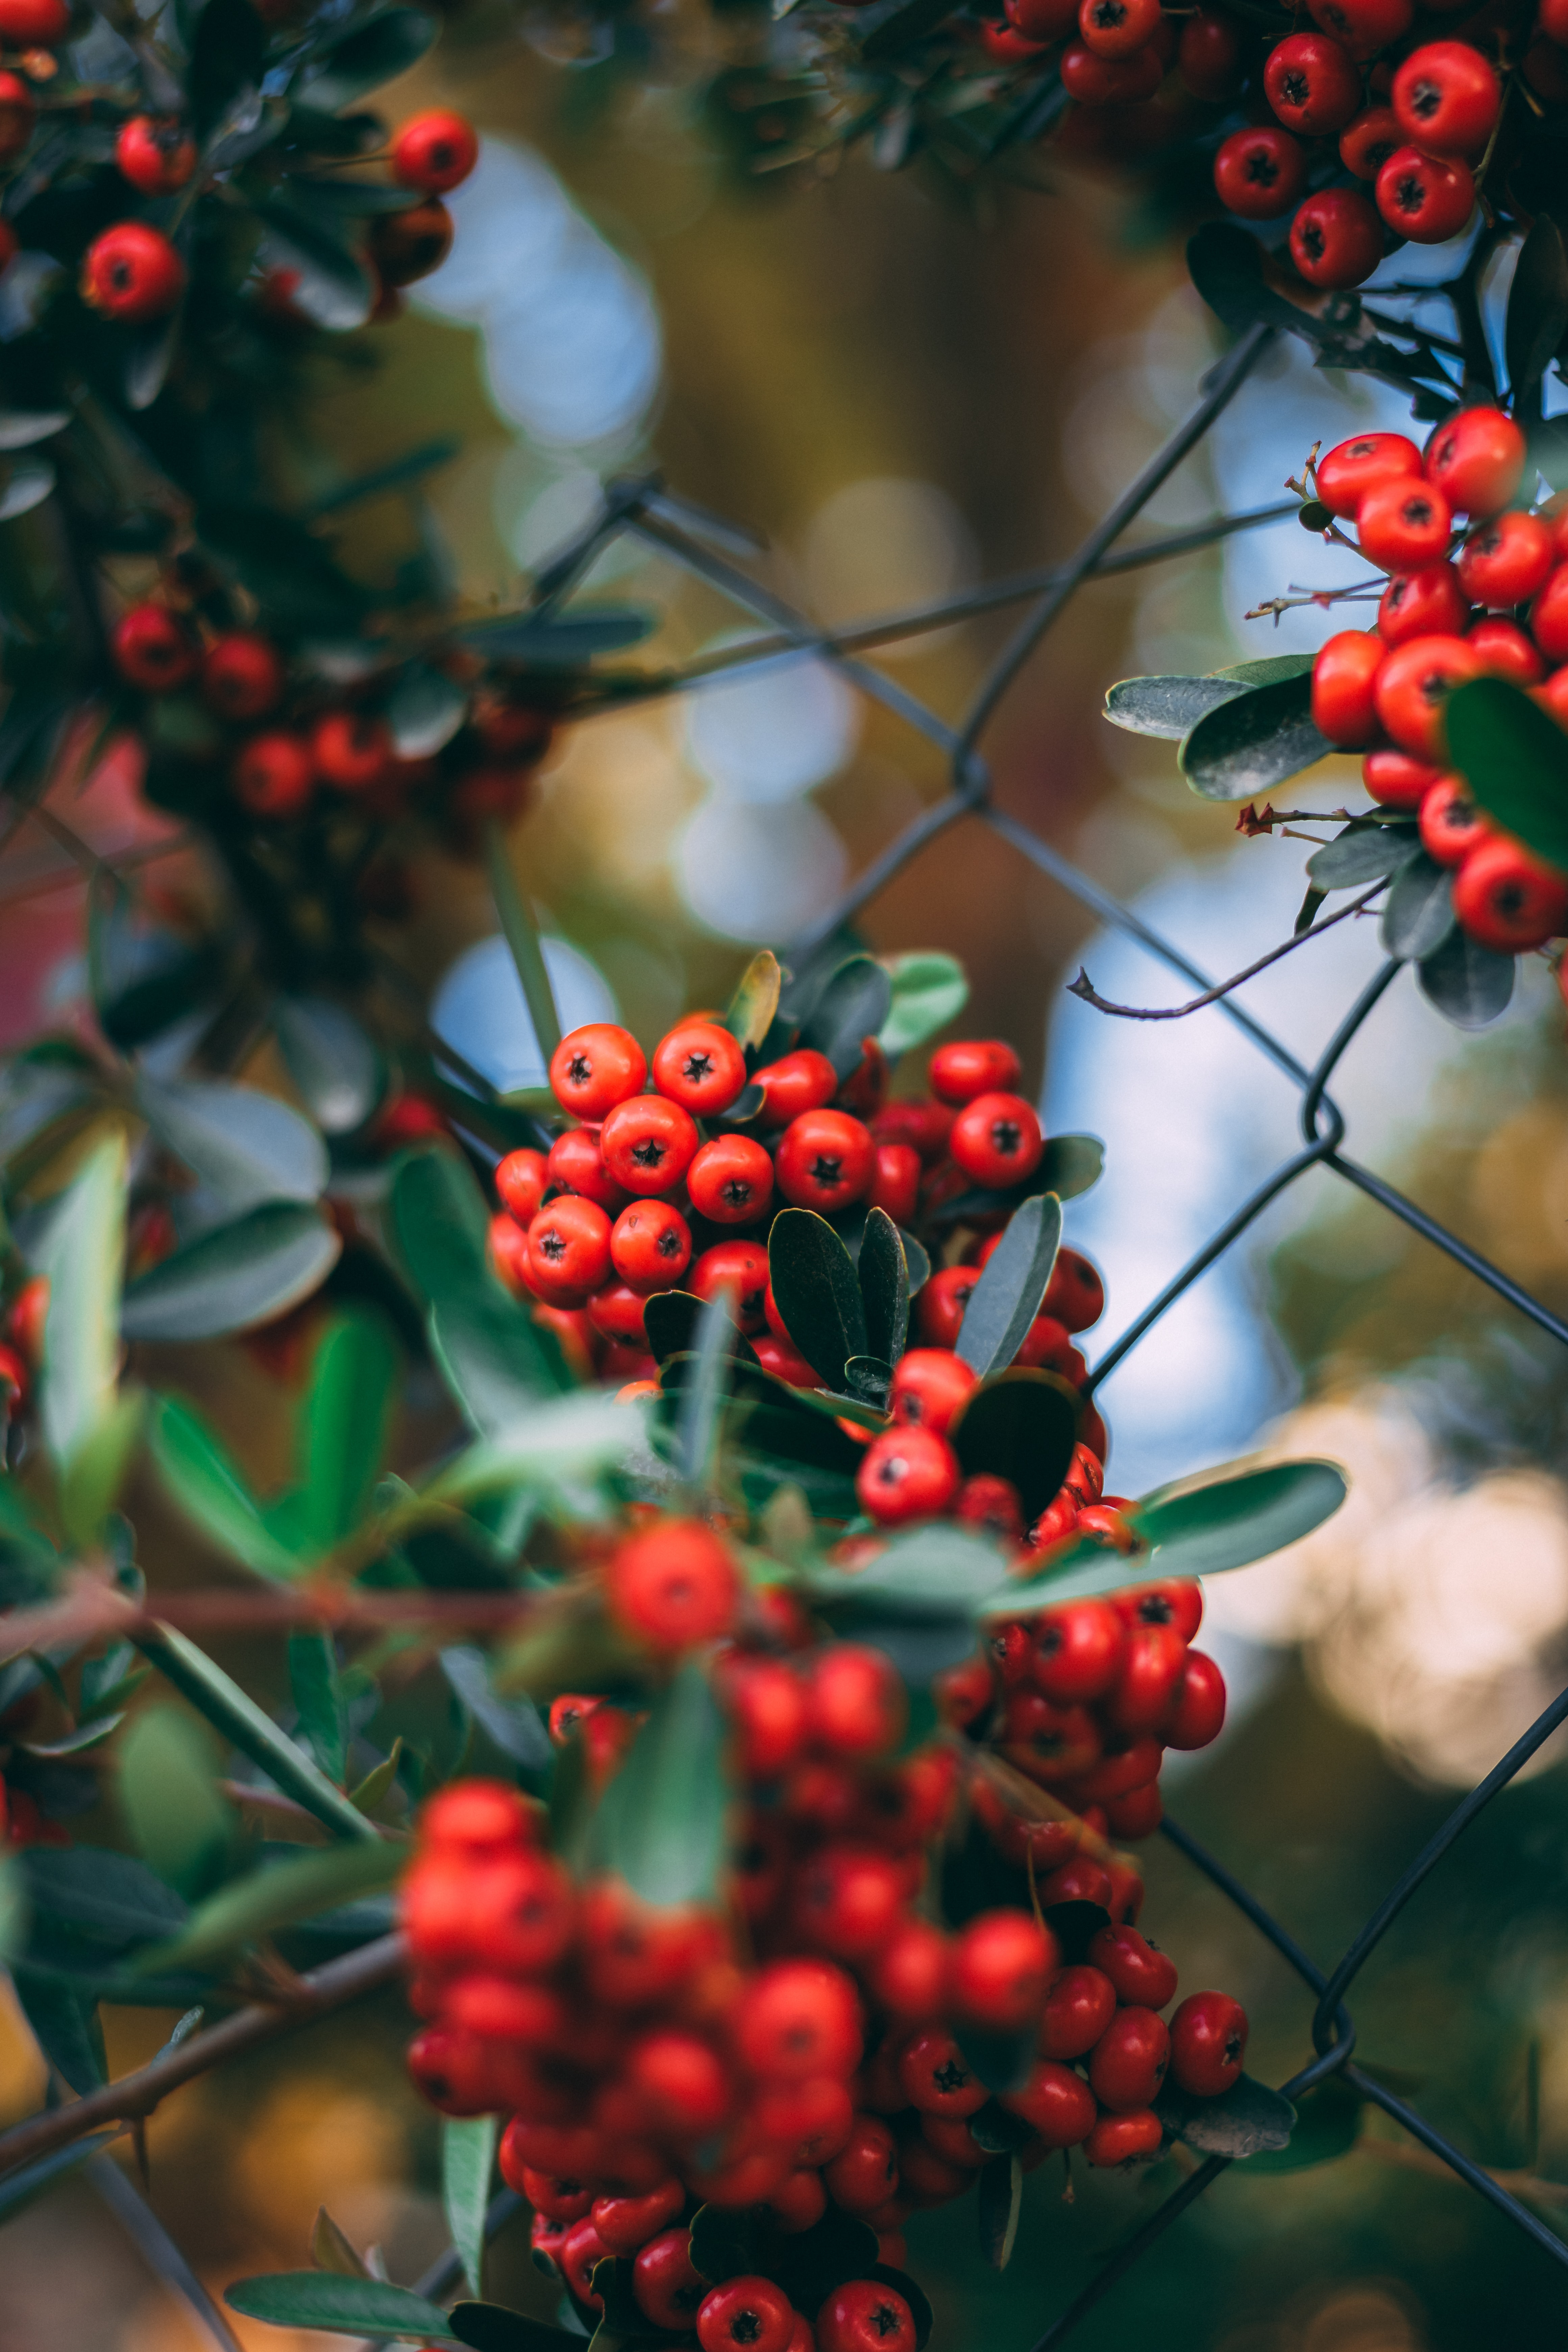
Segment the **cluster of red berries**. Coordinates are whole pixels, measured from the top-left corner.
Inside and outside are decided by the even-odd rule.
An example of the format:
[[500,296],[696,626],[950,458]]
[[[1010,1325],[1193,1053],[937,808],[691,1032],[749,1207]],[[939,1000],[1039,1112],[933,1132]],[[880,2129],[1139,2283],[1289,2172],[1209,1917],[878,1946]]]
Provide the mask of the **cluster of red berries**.
[[1312,719],[1333,744],[1366,751],[1363,776],[1380,807],[1417,813],[1422,845],[1438,863],[1455,868],[1454,906],[1461,927],[1484,946],[1507,953],[1532,949],[1568,929],[1568,877],[1497,827],[1473,803],[1461,778],[1446,768],[1445,703],[1454,688],[1479,676],[1500,677],[1525,689],[1559,723],[1568,728],[1568,501],[1555,497],[1537,511],[1517,501],[1526,479],[1526,436],[1515,422],[1494,406],[1466,407],[1435,431],[1424,453],[1400,434],[1367,434],[1339,445],[1310,468],[1317,499],[1331,516],[1354,525],[1361,551],[1390,578],[1373,632],[1342,631],[1321,649],[1312,670]]
[[44,1332],[50,1287],[46,1277],[36,1276],[24,1283],[5,1312],[0,1342],[0,1458],[4,1454],[3,1437],[5,1424],[26,1407],[43,1356]]
[[304,817],[323,792],[350,801],[387,822],[417,805],[437,815],[456,846],[471,846],[487,822],[512,823],[525,804],[532,772],[549,747],[553,723],[550,712],[487,688],[473,693],[468,722],[439,755],[408,759],[398,755],[389,724],[376,711],[324,698],[320,681],[290,680],[286,656],[266,635],[256,630],[204,631],[195,617],[171,602],[146,601],[128,608],[111,631],[111,657],[127,684],[152,695],[194,688],[213,717],[237,732],[226,750],[228,793],[238,808],[255,819],[277,824]]
[[[736,1319],[766,1370],[794,1385],[817,1386],[818,1375],[793,1346],[771,1294],[766,1241],[773,1212],[788,1204],[826,1214],[877,1206],[905,1228],[973,1189],[1005,1194],[1038,1168],[1046,1145],[1035,1109],[1017,1091],[1018,1056],[1002,1041],[970,1041],[941,1047],[931,1058],[930,1097],[887,1101],[887,1060],[872,1041],[845,1082],[824,1053],[802,1047],[749,1073],[743,1048],[714,1015],[686,1017],[658,1043],[650,1064],[630,1032],[612,1024],[590,1024],[564,1037],[550,1063],[550,1082],[561,1108],[578,1120],[544,1152],[524,1150],[507,1155],[495,1172],[501,1211],[491,1223],[491,1256],[500,1276],[518,1295],[532,1297],[609,1378],[647,1379],[655,1368],[646,1347],[645,1307],[650,1295],[679,1286],[705,1299],[730,1288]],[[979,1268],[966,1265],[935,1274],[918,1293],[914,1313],[931,1351],[949,1356]],[[1019,1359],[1083,1372],[1059,1314],[1049,1303]],[[902,1517],[944,1509],[949,1497],[916,1501],[912,1494]],[[750,1117],[727,1122],[745,1096],[757,1103]],[[1068,1307],[1065,1274],[1058,1309]]]
[[[1229,210],[1249,218],[1274,219],[1293,212],[1289,249],[1299,274],[1314,286],[1338,289],[1363,283],[1383,258],[1386,230],[1402,239],[1438,244],[1462,232],[1477,203],[1477,170],[1497,130],[1503,102],[1500,78],[1480,44],[1497,40],[1490,16],[1477,16],[1456,38],[1424,42],[1398,57],[1415,16],[1413,0],[1309,0],[1317,31],[1294,31],[1272,48],[1263,67],[1261,87],[1273,117],[1228,136],[1217,150],[1214,170],[1215,190]],[[1563,0],[1542,0],[1533,69],[1553,98],[1568,90],[1568,72],[1556,45],[1568,41],[1568,8]],[[1315,159],[1332,140],[1348,181],[1306,191]]]

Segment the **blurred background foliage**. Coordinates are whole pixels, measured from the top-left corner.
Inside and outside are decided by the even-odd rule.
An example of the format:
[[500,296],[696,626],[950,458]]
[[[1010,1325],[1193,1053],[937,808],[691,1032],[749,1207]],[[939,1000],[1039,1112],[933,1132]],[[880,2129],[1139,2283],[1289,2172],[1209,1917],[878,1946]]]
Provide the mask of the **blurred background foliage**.
[[[462,589],[498,597],[583,520],[605,475],[658,464],[675,488],[767,534],[773,580],[828,622],[887,611],[1064,554],[1186,407],[1216,344],[1173,246],[1153,239],[1138,198],[1087,176],[962,198],[856,161],[809,183],[737,171],[737,130],[701,91],[755,37],[754,12],[660,5],[602,26],[475,0],[386,109],[449,100],[472,111],[488,141],[477,178],[453,200],[457,248],[396,325],[354,339],[298,389],[331,456],[359,469],[436,436],[461,441],[430,493]],[[1562,1486],[1559,1352],[1376,1208],[1316,1174],[1109,1384],[1113,1485],[1129,1491],[1264,1441],[1337,1454],[1357,1478],[1343,1522],[1214,1595],[1209,1620],[1237,1698],[1225,1738],[1175,1783],[1172,1806],[1323,1961],[1339,1950],[1452,1800],[1521,1729],[1568,1664],[1568,1499]],[[510,847],[586,991],[652,1042],[681,1007],[721,1001],[753,942],[787,938],[942,784],[930,747],[809,667],[679,702],[654,700],[568,731]],[[1286,1143],[1292,1103],[1217,1013],[1150,1030],[1109,1023],[1061,993],[1080,959],[1108,996],[1168,1002],[1169,985],[983,828],[959,829],[882,895],[864,926],[877,949],[940,945],[964,959],[974,988],[965,1029],[1011,1036],[1055,1123],[1104,1133],[1110,1173],[1067,1223],[1108,1269],[1113,1333]],[[1085,2347],[1158,2341],[1169,2352],[1470,2352],[1561,2334],[1561,2278],[1474,2197],[1364,2120],[1357,2150],[1314,2172],[1230,2174],[1084,2327]],[[1324,560],[1289,522],[1213,553],[1091,587],[1075,600],[1012,697],[990,744],[999,800],[1224,972],[1289,931],[1306,852],[1285,840],[1234,842],[1156,745],[1104,728],[1099,696],[1115,677],[1314,643],[1332,619],[1298,614],[1270,639],[1240,614]],[[1362,1980],[1359,2045],[1483,2163],[1568,2179],[1568,1858],[1552,1748],[1412,1904]],[[403,2079],[401,2001],[388,1995],[182,2092],[147,2134],[153,2199],[206,2280],[300,2263],[319,2203],[407,2280],[441,2245],[434,2123]],[[1568,1307],[1568,1097],[1557,992],[1540,969],[1498,1031],[1458,1044],[1403,981],[1349,1057],[1341,1091],[1362,1153],[1560,1312]],[[87,2177],[0,2230],[0,2352],[184,2352],[195,2326],[144,2271]],[[941,2344],[1025,2347],[1170,2181],[1096,2181],[1064,2206],[1055,2169],[1037,2172],[1005,2276],[978,2266],[963,2206],[910,2224],[910,2259],[938,2304]],[[1311,373],[1281,352],[1151,510],[1147,531],[1272,499],[1314,439],[1400,415],[1376,389]],[[1156,1840],[1147,1913],[1188,1980],[1232,1986],[1253,2014],[1258,2073],[1279,2078],[1306,2053],[1309,2002],[1249,1927]],[[78,1005],[80,889],[26,839],[5,852],[0,1015],[8,1041]],[[284,1473],[289,1405],[308,1372],[310,1326],[291,1349],[184,1349],[175,1372],[265,1485]],[[1348,925],[1247,992],[1300,1050],[1322,1044],[1376,956]],[[426,990],[494,928],[481,873],[431,854],[401,950]],[[662,614],[652,658],[688,656],[738,628],[732,606],[634,548],[595,575]],[[915,639],[884,657],[900,682],[952,713],[973,687],[1005,615]],[[214,1570],[148,1485],[130,1499],[160,1582],[205,1580]],[[343,559],[367,577],[408,542],[409,514],[388,498],[345,524]],[[89,795],[89,838],[122,847],[147,828],[127,775],[106,772]],[[41,2095],[32,2045],[10,2010],[0,2015],[0,2114],[19,2116]],[[473,1059],[510,1051],[483,961],[448,1024]],[[447,1686],[417,1654],[390,1704],[428,1744],[445,1736]],[[174,2020],[122,2011],[109,2021],[114,2072],[150,2056]],[[500,2248],[491,2292],[547,2311],[518,2231]],[[280,1644],[214,1649],[280,1703]],[[438,1407],[413,1392],[394,1458],[428,1456]],[[1297,804],[1331,811],[1356,786],[1349,762],[1317,771]],[[110,1792],[72,1825],[111,1843],[121,1834]],[[169,860],[162,887],[200,894],[200,867]],[[287,2339],[237,2320],[247,2347]]]

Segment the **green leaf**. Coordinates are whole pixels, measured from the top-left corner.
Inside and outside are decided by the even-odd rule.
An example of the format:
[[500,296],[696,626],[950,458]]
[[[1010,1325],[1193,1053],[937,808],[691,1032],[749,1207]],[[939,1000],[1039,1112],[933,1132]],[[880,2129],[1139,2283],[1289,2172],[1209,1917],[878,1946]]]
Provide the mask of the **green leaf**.
[[135,1844],[149,1866],[189,1900],[207,1893],[221,1874],[231,1851],[237,1825],[235,1814],[217,1790],[210,1745],[184,1712],[166,1703],[142,1708],[128,1729],[120,1751],[119,1796]]
[[71,412],[68,410],[25,412],[13,410],[0,413],[0,451],[8,452],[29,446],[59,432],[71,422]]
[[443,672],[426,664],[414,663],[403,673],[384,708],[384,716],[390,726],[398,757],[408,760],[430,757],[442,749],[459,730],[468,716],[468,698],[463,688]]
[[1258,686],[1310,673],[1315,666],[1316,656],[1312,654],[1299,653],[1256,658],[1227,666],[1214,675],[1223,678],[1237,680],[1247,686]]
[[467,1505],[485,1496],[531,1486],[569,1507],[593,1503],[584,1489],[605,1473],[620,1465],[644,1440],[643,1420],[634,1405],[621,1404],[605,1391],[585,1390],[531,1404],[523,1419],[493,1439],[475,1443],[444,1466],[416,1499],[424,1506]]
[[325,1188],[329,1173],[328,1151],[318,1131],[292,1107],[255,1088],[216,1080],[154,1080],[143,1075],[136,1084],[136,1102],[161,1141],[214,1192],[234,1216],[271,1201],[314,1202]]
[[1517,958],[1482,946],[1456,922],[1444,940],[1423,958],[1418,966],[1418,983],[1423,993],[1446,1018],[1462,1029],[1480,1028],[1499,1017],[1511,1001],[1517,972]]
[[692,2217],[689,2236],[689,2260],[703,2278],[715,2286],[733,2277],[750,2275],[764,2254],[767,2235],[764,2216],[757,2206],[734,2208],[703,2204]]
[[237,2282],[225,2292],[224,2302],[239,2314],[281,2326],[331,2330],[347,2336],[454,2342],[445,2311],[409,2290],[372,2279],[355,2279],[331,2273],[310,2271],[264,2275]]
[[1445,713],[1450,766],[1461,772],[1479,807],[1537,855],[1557,867],[1568,872],[1568,733],[1531,699],[1526,690],[1495,677],[1482,677],[1458,687],[1448,698]]
[[62,1984],[46,1983],[26,1972],[16,1980],[16,1992],[27,2023],[47,2063],[60,2074],[72,2090],[83,2096],[103,2086],[108,2076],[95,1997],[78,1992]]
[[289,174],[287,191],[290,198],[328,218],[345,221],[406,211],[422,200],[416,192],[384,182],[295,173]]
[[1388,955],[1417,961],[1437,948],[1454,926],[1451,872],[1435,861],[1419,846],[1398,870],[1385,904],[1380,926],[1380,940]]
[[826,1606],[847,1602],[858,1611],[917,1619],[974,1616],[983,1604],[1004,1589],[1009,1579],[1008,1557],[994,1540],[955,1521],[931,1522],[891,1538],[865,1567],[851,1570],[823,1567],[810,1575],[807,1586],[815,1600]]
[[[646,1302],[644,1322],[649,1349],[660,1366],[674,1355],[693,1352],[705,1303],[694,1294],[677,1289],[652,1294]],[[757,1362],[754,1349],[737,1325],[731,1324],[727,1347],[741,1361]]]
[[[449,463],[458,454],[462,445],[458,437],[447,436],[421,444],[385,464],[350,478],[337,488],[319,494],[301,509],[308,520],[316,520],[394,489],[405,488],[430,472]],[[341,127],[328,123],[334,131]]]
[[315,1209],[279,1200],[211,1230],[156,1265],[125,1291],[120,1319],[125,1338],[135,1340],[191,1340],[224,1336],[271,1321],[315,1292],[340,1256],[342,1244],[337,1230]]
[[775,1306],[795,1347],[831,1389],[842,1386],[844,1366],[850,1358],[870,1353],[860,1287],[849,1252],[826,1221],[811,1211],[792,1207],[780,1211],[771,1228],[768,1247],[770,1277]]
[[[120,2136],[115,2128],[99,2133],[57,2149],[34,2162],[6,2174],[0,2185],[0,2221],[8,2221],[55,2184],[98,2156]],[[73,2082],[72,2088],[85,2087]]]
[[180,1401],[163,1396],[154,1401],[149,1435],[151,1456],[170,1494],[187,1517],[219,1549],[259,1574],[286,1581],[299,1575],[303,1564],[300,1556],[276,1538],[240,1471],[216,1433]]
[[860,1407],[860,1412],[848,1414],[865,1426],[881,1429],[889,1408],[894,1367],[885,1359],[875,1355],[849,1358],[844,1368],[845,1393],[841,1401],[848,1407]]
[[562,1038],[559,1016],[538,931],[515,878],[501,829],[493,823],[486,831],[486,866],[492,899],[516,969],[540,1053],[547,1066]]
[[1347,827],[1307,860],[1306,871],[1322,891],[1342,888],[1370,881],[1395,872],[1417,854],[1422,846],[1415,827],[1357,824]]
[[1334,2160],[1348,2153],[1359,2137],[1363,2098],[1342,2075],[1334,2074],[1300,2096],[1296,2105],[1296,2123],[1286,2147],[1264,2147],[1251,2157],[1250,2170],[1260,2173],[1296,2171]]
[[710,1478],[724,1400],[728,1391],[727,1367],[731,1353],[729,1337],[735,1328],[729,1311],[734,1297],[729,1286],[723,1285],[711,1299],[705,1301],[695,1328],[691,1376],[682,1396],[677,1432],[677,1464],[680,1476],[692,1489],[704,1489]]
[[1079,1394],[1057,1376],[1037,1368],[1013,1366],[970,1392],[948,1433],[966,1477],[984,1473],[1008,1478],[1018,1490],[1026,1529],[1058,1494],[1071,1462],[1081,1410]]
[[[281,197],[254,199],[252,207],[266,227],[263,250],[272,265],[296,274],[289,299],[319,326],[333,331],[350,331],[366,323],[376,295],[363,262],[342,238]],[[344,613],[338,599],[329,604],[312,592],[312,583],[302,581],[289,598],[290,616],[302,621],[307,611],[313,611],[320,624],[331,627]],[[258,566],[251,560],[243,564],[252,588],[259,594]]]
[[642,609],[605,605],[545,618],[534,611],[502,615],[458,629],[457,639],[488,659],[524,664],[536,672],[578,668],[598,653],[624,648],[647,638],[656,625],[654,615]]
[[891,983],[891,1009],[879,1034],[879,1043],[890,1060],[919,1047],[962,1012],[971,993],[967,975],[958,959],[939,951],[912,951],[879,958]]
[[75,1450],[61,1475],[58,1498],[61,1525],[69,1540],[85,1547],[99,1536],[105,1518],[113,1508],[141,1437],[146,1411],[144,1392],[133,1390],[120,1395],[95,1429]]
[[475,1644],[456,1644],[440,1651],[440,1663],[448,1683],[489,1738],[525,1771],[542,1775],[550,1770],[554,1754],[549,1736],[535,1706],[527,1699],[516,1702],[502,1700],[492,1685],[484,1652]]
[[1043,1193],[1026,1201],[1015,1213],[984,1269],[966,1307],[956,1344],[956,1354],[982,1379],[1010,1365],[1040,1308],[1060,1243],[1061,1203],[1055,1194]]
[[138,1956],[138,1969],[149,1973],[205,1964],[307,1917],[392,1885],[406,1860],[406,1848],[375,1837],[374,1842],[303,1851],[295,1857],[260,1867],[219,1890],[196,1908],[180,1934]]
[[328,1135],[346,1134],[364,1124],[384,1090],[385,1072],[378,1050],[360,1023],[340,1004],[327,997],[279,996],[273,1008],[273,1028],[289,1070],[318,1127]]
[[981,2251],[985,2261],[997,2271],[1005,2269],[1014,2249],[1021,2210],[1022,2164],[1016,2152],[993,2156],[982,2169],[977,2185],[977,2213]]
[[1322,1459],[1304,1459],[1227,1475],[1216,1475],[1180,1491],[1160,1490],[1139,1502],[1137,1526],[1152,1554],[1148,1573],[1160,1577],[1201,1577],[1251,1564],[1306,1537],[1339,1509],[1348,1490],[1345,1475],[1336,1464]]
[[492,2303],[460,2301],[453,2305],[448,2323],[451,2335],[473,2352],[583,2352],[587,2339],[583,2332],[571,2332]]
[[329,1779],[340,1786],[345,1780],[347,1737],[346,1713],[332,1635],[321,1629],[297,1626],[289,1635],[288,1656],[290,1694],[300,1717],[300,1730],[316,1760]]
[[319,43],[313,56],[325,58],[324,66],[310,72],[300,89],[300,98],[315,110],[332,114],[416,65],[434,42],[437,28],[435,19],[412,7],[391,7],[360,20],[337,37]]
[[263,1770],[277,1787],[339,1835],[381,1843],[378,1832],[304,1754],[221,1668],[177,1630],[165,1625],[138,1638],[137,1648],[226,1739]]
[[303,1490],[300,1499],[300,1530],[310,1549],[326,1552],[348,1536],[366,1515],[382,1463],[397,1366],[392,1328],[384,1317],[366,1309],[334,1317],[317,1345],[310,1387],[301,1403],[296,1435]]
[[1067,1134],[1049,1138],[1032,1181],[1062,1201],[1084,1194],[1099,1181],[1104,1167],[1104,1146],[1100,1139],[1087,1135]]
[[487,2212],[499,2136],[499,2117],[491,2115],[459,2119],[444,2116],[441,2130],[441,2163],[443,2207],[453,2247],[462,2263],[463,2275],[476,2296],[482,2296]]
[[0,1968],[8,1968],[25,1948],[31,1909],[23,1874],[15,1852],[0,1851]]
[[1268,790],[1314,764],[1335,749],[1310,719],[1310,674],[1257,688],[1225,702],[1196,721],[1183,740],[1178,761],[1193,789],[1205,798],[1221,801],[1243,799]]
[[1261,2152],[1283,2149],[1289,2143],[1296,2119],[1294,2107],[1281,2095],[1244,2074],[1226,2092],[1209,2099],[1184,2092],[1169,2076],[1152,2104],[1165,2129],[1199,2153],[1240,2160]]
[[598,1865],[619,1877],[644,1901],[659,1908],[715,1900],[724,1853],[728,1789],[722,1763],[725,1730],[704,1660],[692,1656],[680,1666],[658,1697],[621,1766],[604,1794],[593,1829]]
[[868,1214],[858,1266],[869,1354],[895,1367],[906,1347],[908,1336],[910,1285],[904,1250],[898,1228],[883,1210],[874,1206]]
[[36,1923],[66,1928],[73,1937],[116,1952],[155,1937],[165,1937],[178,1929],[188,1916],[185,1903],[139,1860],[104,1848],[81,1843],[68,1848],[32,1847],[18,1858],[26,1895]]
[[426,1304],[430,1335],[438,1365],[472,1425],[484,1435],[502,1436],[529,1415],[540,1400],[573,1387],[558,1345],[501,1286],[489,1269],[486,1255],[487,1213],[475,1179],[466,1161],[451,1150],[439,1148],[413,1152],[397,1166],[391,1191],[390,1221],[398,1251],[415,1289]]
[[892,1005],[892,980],[887,969],[868,955],[855,955],[843,961],[827,979],[803,1026],[800,1045],[821,1053],[831,1062],[842,1081],[861,1063],[865,1039],[878,1039],[888,1022]]
[[1536,215],[1520,252],[1509,294],[1504,337],[1505,359],[1514,415],[1526,426],[1540,416],[1542,384],[1545,371],[1568,337],[1568,260],[1562,226],[1546,212]]
[[1245,682],[1222,677],[1160,676],[1133,677],[1112,685],[1105,696],[1104,716],[1111,724],[1144,735],[1180,741],[1208,712],[1248,691]]
[[776,1013],[783,977],[777,958],[771,950],[759,950],[741,976],[721,1020],[742,1047],[753,1052],[761,1046]]
[[50,1285],[44,1336],[44,1362],[40,1383],[40,1417],[45,1440],[58,1465],[65,1465],[102,1427],[115,1401],[119,1348],[117,1310],[123,1254],[126,1151],[123,1137],[116,1134],[97,1146],[51,1211],[46,1234],[33,1262]]

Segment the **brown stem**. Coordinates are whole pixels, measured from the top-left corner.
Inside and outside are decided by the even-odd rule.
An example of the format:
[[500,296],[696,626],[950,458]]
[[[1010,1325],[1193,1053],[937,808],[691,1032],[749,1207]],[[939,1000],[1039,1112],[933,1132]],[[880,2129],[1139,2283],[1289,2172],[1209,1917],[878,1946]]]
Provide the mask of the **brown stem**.
[[1369,890],[1321,923],[1300,933],[1268,953],[1242,971],[1184,1004],[1169,1008],[1141,1008],[1114,1003],[1099,996],[1081,966],[1078,977],[1068,986],[1068,992],[1103,1013],[1147,1022],[1180,1019],[1217,1002],[1244,982],[1339,922],[1364,908],[1387,886],[1385,877],[1374,883]]
[[300,1978],[291,2000],[248,2005],[118,2081],[66,2105],[42,2113],[0,2135],[0,2172],[8,2172],[106,2126],[126,2128],[152,2115],[167,2094],[227,2059],[264,2044],[395,1980],[405,1962],[404,1937],[395,1934],[379,1938]]

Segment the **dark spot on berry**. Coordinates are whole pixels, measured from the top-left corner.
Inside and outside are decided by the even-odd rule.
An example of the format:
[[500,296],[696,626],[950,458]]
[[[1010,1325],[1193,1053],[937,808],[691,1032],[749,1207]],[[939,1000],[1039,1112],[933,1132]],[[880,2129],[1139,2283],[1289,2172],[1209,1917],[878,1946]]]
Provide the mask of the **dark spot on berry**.
[[667,1145],[655,1136],[641,1139],[632,1146],[630,1156],[634,1163],[640,1168],[658,1169],[667,1154]]
[[1274,155],[1264,146],[1248,151],[1243,175],[1247,184],[1270,190],[1277,183],[1279,177],[1279,166]]
[[541,1236],[539,1246],[543,1255],[553,1263],[563,1259],[565,1254],[565,1244],[558,1231],[551,1229]]
[[1307,76],[1298,69],[1286,72],[1282,79],[1281,95],[1286,103],[1293,107],[1303,107],[1308,103],[1310,97],[1310,84]]
[[682,1076],[693,1084],[700,1083],[711,1076],[713,1069],[712,1056],[705,1051],[696,1051],[688,1055],[682,1065]]
[[943,2062],[933,2071],[932,2081],[935,2088],[945,2093],[962,2091],[970,2080],[969,2071],[956,2061],[951,2059]]
[[585,1054],[578,1053],[574,1055],[568,1066],[568,1077],[573,1084],[580,1086],[585,1084],[592,1075],[592,1066],[589,1057]]
[[814,1182],[825,1187],[837,1186],[842,1181],[842,1156],[818,1155],[812,1164],[810,1171]]
[[726,1205],[733,1209],[738,1209],[747,1204],[752,1199],[753,1187],[748,1181],[732,1177],[721,1187],[721,1197]]
[[680,1235],[674,1227],[667,1227],[658,1236],[655,1244],[657,1255],[670,1259],[680,1253]]
[[879,2337],[886,2339],[900,2335],[903,2329],[903,2320],[899,2311],[891,2304],[879,2304],[867,2315],[868,2323]]
[[1321,228],[1316,220],[1309,220],[1300,232],[1301,244],[1309,258],[1314,262],[1321,261],[1325,249],[1325,241]]
[[1442,93],[1439,84],[1429,79],[1421,79],[1415,83],[1408,100],[1412,111],[1423,121],[1428,121],[1437,111],[1441,104]]
[[991,1128],[991,1138],[994,1148],[1004,1156],[1014,1156],[1020,1150],[1022,1144],[1022,1133],[1017,1122],[1005,1118],[994,1121]]
[[1139,1603],[1137,1612],[1139,1622],[1143,1624],[1161,1625],[1172,1622],[1175,1613],[1173,1605],[1165,1595],[1146,1595]]

